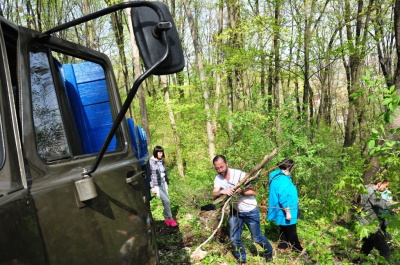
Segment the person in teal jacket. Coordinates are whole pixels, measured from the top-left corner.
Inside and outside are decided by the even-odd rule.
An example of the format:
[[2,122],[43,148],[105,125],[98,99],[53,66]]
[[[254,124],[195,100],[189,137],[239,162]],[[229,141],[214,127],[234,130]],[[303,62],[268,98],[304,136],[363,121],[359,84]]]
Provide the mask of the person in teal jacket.
[[299,215],[299,199],[297,189],[291,179],[291,173],[295,162],[291,159],[286,159],[279,163],[278,164],[278,169],[270,173],[269,178],[269,189],[268,212],[267,219],[275,222],[280,228],[280,235],[278,247],[280,249],[285,249],[289,247],[293,250],[299,252],[303,250],[298,238],[296,226]]

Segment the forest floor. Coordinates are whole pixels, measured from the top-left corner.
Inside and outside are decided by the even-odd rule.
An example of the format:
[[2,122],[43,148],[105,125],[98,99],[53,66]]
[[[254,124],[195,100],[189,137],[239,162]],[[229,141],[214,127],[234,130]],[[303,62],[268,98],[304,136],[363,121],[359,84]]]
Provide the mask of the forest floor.
[[[213,238],[202,249],[205,253],[205,257],[201,260],[195,260],[191,259],[192,252],[211,235],[216,224],[219,220],[214,211],[210,211],[210,215],[203,212],[180,214],[175,211],[178,217],[177,220],[180,226],[174,227],[168,227],[160,217],[161,209],[158,202],[154,202],[156,209],[155,224],[160,261],[160,265],[213,264],[226,265],[237,264],[231,252],[231,246],[229,242],[228,231],[225,222]],[[352,264],[351,260],[356,258],[360,250],[361,242],[354,239],[354,235],[346,228],[346,224],[340,223],[325,233],[321,232],[329,225],[317,223],[311,224],[306,221],[299,221],[298,232],[302,243],[306,248],[312,259],[310,259],[293,252],[285,250],[279,250],[276,248],[279,228],[261,219],[263,231],[274,247],[274,260],[271,264],[326,264],[341,265]],[[267,264],[262,256],[262,249],[257,245],[252,242],[250,233],[245,229],[242,237],[245,245],[248,258],[246,264],[252,265]],[[392,262],[389,264],[400,264],[400,245],[396,242],[392,242]],[[377,252],[373,250],[372,255],[367,257],[368,262],[362,264],[378,264],[380,258]],[[396,233],[394,237],[397,240],[400,236]]]

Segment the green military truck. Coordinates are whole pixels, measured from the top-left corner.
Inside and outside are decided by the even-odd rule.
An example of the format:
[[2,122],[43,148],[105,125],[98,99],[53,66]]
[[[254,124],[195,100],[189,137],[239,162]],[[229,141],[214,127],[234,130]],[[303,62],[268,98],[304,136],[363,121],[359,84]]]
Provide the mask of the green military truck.
[[[158,264],[156,238],[144,173],[136,155],[128,125],[125,121],[125,114],[141,83],[152,74],[171,74],[181,71],[184,66],[182,47],[171,15],[164,4],[157,2],[138,1],[119,4],[63,24],[44,32],[38,32],[14,24],[0,16],[0,251],[0,264],[52,264],[56,265],[89,264]],[[131,11],[135,34],[145,70],[136,80],[123,104],[120,99],[111,63],[106,55],[52,35],[57,32],[125,8],[132,8]]]

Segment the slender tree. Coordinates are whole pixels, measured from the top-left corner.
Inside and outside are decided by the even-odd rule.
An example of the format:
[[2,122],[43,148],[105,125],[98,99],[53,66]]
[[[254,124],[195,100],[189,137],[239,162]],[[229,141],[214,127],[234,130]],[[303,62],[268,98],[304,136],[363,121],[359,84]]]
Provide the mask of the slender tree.
[[245,104],[244,99],[245,98],[243,82],[243,72],[241,68],[241,63],[235,58],[234,54],[239,51],[243,50],[244,44],[242,31],[240,27],[241,18],[240,7],[240,0],[227,0],[226,3],[227,9],[228,23],[231,34],[229,35],[228,46],[229,44],[230,57],[233,61],[230,64],[230,68],[228,72],[228,83],[230,90],[230,96],[229,100],[231,105],[231,111],[233,111],[233,105],[234,95],[237,94],[237,109],[243,112]]
[[342,58],[346,73],[348,97],[349,105],[345,128],[345,136],[343,146],[348,148],[356,142],[357,124],[358,123],[359,129],[363,121],[365,108],[365,95],[356,98],[352,95],[359,89],[360,83],[360,79],[367,50],[367,46],[366,44],[370,22],[370,17],[372,6],[372,0],[369,1],[367,7],[364,9],[364,0],[357,0],[357,7],[355,13],[352,13],[352,6],[349,0],[345,0],[344,5],[344,13],[345,33],[346,39],[345,43],[348,50],[347,56]]
[[206,81],[206,77],[205,72],[199,39],[190,7],[188,1],[189,0],[183,0],[186,15],[189,25],[191,32],[192,39],[195,52],[195,56],[197,61],[197,68],[199,72],[200,80],[200,86],[203,92],[203,97],[205,106],[206,118],[206,126],[208,141],[209,152],[209,156],[210,162],[214,158],[215,154],[215,138],[213,133],[212,126],[211,109],[209,101],[209,92]]
[[[137,94],[139,102],[139,106],[141,122],[143,128],[147,135],[147,145],[151,147],[151,136],[149,127],[147,110],[145,92],[143,86],[144,85],[141,85],[138,90]],[[133,31],[133,27],[131,23],[131,19],[129,19],[128,20],[128,24],[129,26],[132,51],[133,60],[134,64],[134,70],[135,76],[136,78],[140,76],[142,72],[141,69],[142,69],[140,61],[139,51],[136,42]],[[127,8],[127,16],[130,18],[130,12]]]
[[[111,14],[111,24],[113,29],[115,41],[116,41],[119,55],[120,62],[119,65],[120,65],[123,77],[123,81],[125,90],[125,93],[128,94],[130,87],[128,73],[128,69],[126,56],[125,51],[124,26],[123,19],[123,15],[122,11],[118,11]],[[107,0],[105,1],[108,6],[111,6],[115,4],[115,0]],[[130,112],[130,116],[133,117],[132,111],[131,107],[129,110]]]
[[[318,74],[319,79],[321,84],[321,89],[320,102],[319,109],[317,115],[317,125],[322,121],[327,125],[331,125],[332,121],[331,113],[332,103],[332,97],[331,92],[332,86],[332,82],[334,71],[334,64],[336,57],[333,50],[335,42],[339,30],[338,26],[332,33],[329,40],[328,44],[325,49],[322,50],[324,56],[321,56],[320,63],[320,68],[321,70]],[[325,43],[325,38],[323,38],[322,43]]]
[[171,127],[175,144],[176,148],[176,157],[178,169],[178,172],[181,177],[184,177],[184,171],[182,155],[180,138],[178,132],[177,126],[175,120],[175,116],[173,111],[171,102],[170,98],[169,87],[168,83],[167,76],[164,75],[160,77],[161,83],[163,90],[169,116],[170,122]]
[[223,0],[218,0],[218,17],[217,15],[218,20],[217,31],[215,40],[216,52],[216,59],[215,74],[216,78],[215,87],[215,93],[214,114],[212,117],[212,128],[214,135],[217,133],[217,117],[219,110],[220,100],[220,96],[222,88],[222,72],[219,67],[222,63],[223,58],[222,51],[222,44],[221,35],[223,31],[223,19],[224,9]]
[[[274,60],[273,58],[274,64],[273,79],[274,101],[275,99],[274,107],[279,111],[280,107],[280,69],[281,65],[280,58],[280,54],[281,24],[280,19],[281,21],[281,0],[275,1],[274,14],[273,40],[273,54]],[[280,112],[278,111],[276,121],[277,135],[281,134],[280,117]]]

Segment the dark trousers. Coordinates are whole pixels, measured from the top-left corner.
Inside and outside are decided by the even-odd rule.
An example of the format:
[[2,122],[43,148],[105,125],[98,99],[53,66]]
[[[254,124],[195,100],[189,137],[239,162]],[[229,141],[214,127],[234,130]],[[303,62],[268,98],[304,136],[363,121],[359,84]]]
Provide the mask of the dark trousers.
[[391,255],[391,251],[386,241],[384,233],[380,230],[364,238],[363,239],[363,243],[364,242],[362,246],[361,251],[364,255],[368,255],[370,253],[373,248],[375,248],[379,251],[380,255],[384,257],[387,261],[390,261]]
[[292,225],[284,226],[280,225],[280,235],[278,247],[280,249],[285,249],[289,247],[291,247],[293,251],[301,252],[303,249],[299,241],[299,239],[297,234],[296,223]]

